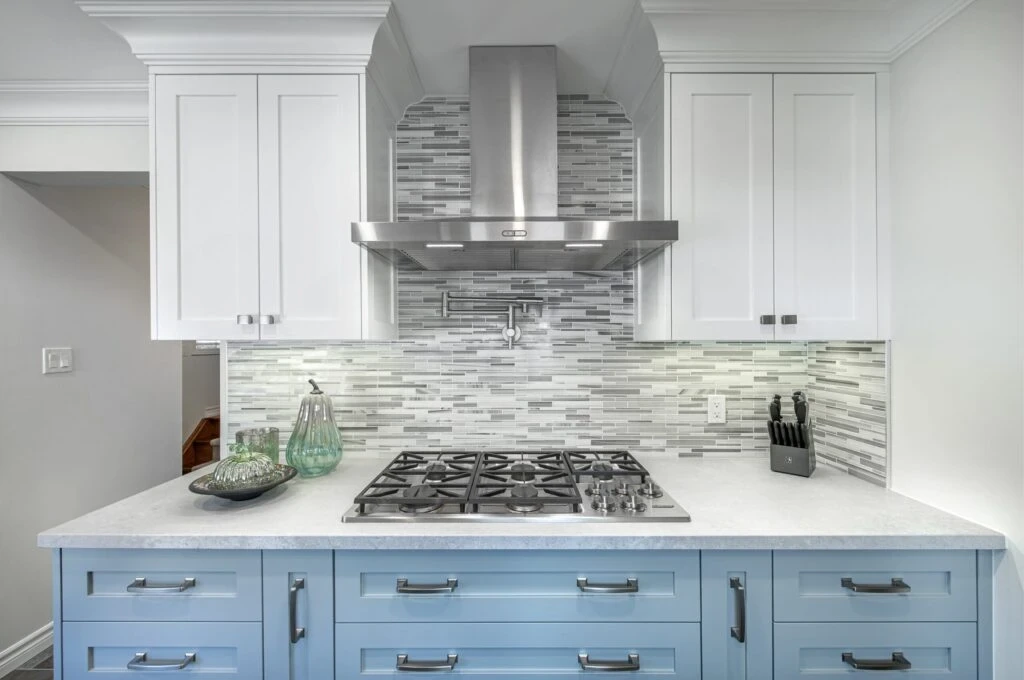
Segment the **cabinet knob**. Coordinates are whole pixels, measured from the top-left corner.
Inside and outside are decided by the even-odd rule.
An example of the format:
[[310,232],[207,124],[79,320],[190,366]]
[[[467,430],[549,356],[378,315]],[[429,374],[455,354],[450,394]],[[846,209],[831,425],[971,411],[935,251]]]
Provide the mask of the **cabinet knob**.
[[769,315],[760,315],[760,325],[775,325],[776,321],[776,316],[773,314]]
[[254,319],[253,315],[238,315],[236,318],[236,323],[239,325],[251,325],[254,323]]
[[781,315],[781,325],[795,325],[798,323],[798,319],[797,315]]

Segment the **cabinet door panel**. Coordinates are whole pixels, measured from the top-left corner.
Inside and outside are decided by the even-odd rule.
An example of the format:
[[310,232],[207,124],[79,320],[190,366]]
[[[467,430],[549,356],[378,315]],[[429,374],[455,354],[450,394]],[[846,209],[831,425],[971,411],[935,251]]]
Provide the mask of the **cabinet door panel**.
[[777,326],[778,339],[871,339],[877,337],[876,168],[875,76],[859,74],[825,75],[776,75],[774,89],[775,131],[775,298],[777,315],[797,315],[797,324]]
[[[282,550],[263,552],[264,648],[264,664],[266,677],[278,680],[313,680],[332,677],[334,658],[333,586],[333,553],[329,551],[307,551]],[[291,607],[294,600],[295,627],[303,629],[301,637],[293,635]]]
[[260,238],[260,269],[261,315],[274,317],[274,324],[261,324],[262,339],[361,339],[361,276],[359,247],[351,241],[350,223],[360,219],[359,78],[354,75],[259,76]]
[[[154,337],[158,339],[254,339],[258,338],[259,290],[259,267],[256,122],[256,76],[180,76],[155,76],[153,190],[155,195],[152,236],[155,269],[153,273]],[[251,325],[238,324],[239,315],[254,317]]]
[[672,247],[673,297],[673,338],[687,340],[758,340],[774,338],[774,326],[760,324],[760,316],[773,314],[772,203],[772,76],[764,74],[740,75],[675,74],[671,76],[671,216],[679,221],[680,238]]
[[768,551],[703,551],[701,555],[701,613],[703,677],[721,680],[772,680],[772,554]]

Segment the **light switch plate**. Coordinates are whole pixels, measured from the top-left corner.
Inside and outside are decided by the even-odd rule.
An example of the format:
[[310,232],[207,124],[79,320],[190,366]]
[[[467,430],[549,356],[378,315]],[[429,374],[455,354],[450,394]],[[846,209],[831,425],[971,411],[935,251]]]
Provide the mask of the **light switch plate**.
[[42,353],[42,374],[69,373],[73,371],[73,353],[71,348],[43,348]]
[[710,424],[723,424],[727,422],[726,409],[726,397],[723,395],[708,395],[707,422]]

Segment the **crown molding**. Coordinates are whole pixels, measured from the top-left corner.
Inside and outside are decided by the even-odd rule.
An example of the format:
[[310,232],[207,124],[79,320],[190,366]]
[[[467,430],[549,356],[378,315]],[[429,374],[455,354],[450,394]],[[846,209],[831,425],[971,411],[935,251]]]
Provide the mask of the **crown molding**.
[[657,47],[657,39],[650,21],[645,17],[643,9],[637,3],[631,15],[618,52],[604,87],[604,92],[622,105],[628,117],[633,120],[641,108],[649,90],[664,66]]
[[400,121],[409,105],[422,99],[424,95],[424,88],[412,56],[400,21],[396,11],[392,8],[385,18],[375,38],[371,58],[368,64],[368,77],[373,80],[394,122]]
[[144,81],[0,81],[0,126],[39,126],[50,125],[73,126],[85,125],[98,126],[148,126],[148,83]]
[[164,72],[212,67],[241,68],[365,68],[370,59],[376,33],[391,11],[391,0],[153,0],[77,0],[78,6],[87,14],[102,22],[126,40],[137,58],[150,67]]
[[659,53],[665,64],[757,64],[812,65],[816,64],[861,65],[871,70],[890,65],[904,53],[971,4],[973,0],[783,0],[640,0],[640,6],[656,33]]

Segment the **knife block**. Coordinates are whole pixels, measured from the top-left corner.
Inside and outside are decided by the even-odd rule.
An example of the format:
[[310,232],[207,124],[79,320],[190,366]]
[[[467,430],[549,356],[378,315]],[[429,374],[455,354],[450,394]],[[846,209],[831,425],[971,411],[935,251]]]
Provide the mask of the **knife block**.
[[807,448],[792,447],[784,445],[770,444],[770,463],[772,471],[806,477],[810,477],[816,467],[813,419],[808,418],[806,423],[807,433]]

